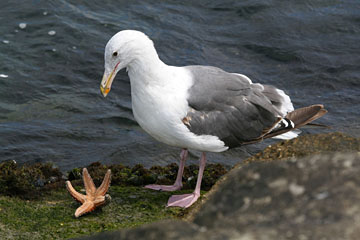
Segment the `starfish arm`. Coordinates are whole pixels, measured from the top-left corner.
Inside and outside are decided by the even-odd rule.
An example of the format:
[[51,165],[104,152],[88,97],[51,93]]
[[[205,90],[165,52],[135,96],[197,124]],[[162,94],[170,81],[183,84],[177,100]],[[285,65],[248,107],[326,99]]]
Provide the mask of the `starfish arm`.
[[95,206],[93,202],[91,201],[86,201],[76,210],[75,215],[76,218],[79,217],[84,214],[92,211],[95,209]]
[[101,205],[105,204],[106,201],[105,196],[101,195],[103,196],[98,196],[94,199],[93,204],[94,202],[95,207],[101,206]]
[[104,196],[108,190],[110,185],[111,179],[111,170],[109,169],[106,174],[102,183],[98,189],[96,191],[96,196]]
[[74,189],[69,181],[66,182],[66,186],[69,192],[74,199],[82,203],[82,205],[77,209],[75,213],[75,217],[79,217],[86,213],[93,211],[97,207],[105,204],[111,199],[109,195],[105,195],[108,189],[110,184],[111,174],[111,170],[108,170],[101,185],[99,189],[96,189],[93,181],[86,168],[83,168],[83,179],[86,191],[86,195],[80,194]]
[[72,197],[77,201],[81,203],[84,203],[86,198],[86,196],[76,191],[71,184],[71,182],[70,181],[66,181],[66,187]]
[[91,177],[86,168],[83,168],[83,180],[87,196],[88,195],[94,195],[96,191],[96,188],[94,183]]

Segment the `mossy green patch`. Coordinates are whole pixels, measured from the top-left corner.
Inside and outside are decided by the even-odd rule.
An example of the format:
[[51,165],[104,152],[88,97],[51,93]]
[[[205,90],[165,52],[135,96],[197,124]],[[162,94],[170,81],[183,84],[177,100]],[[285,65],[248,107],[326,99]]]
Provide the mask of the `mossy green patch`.
[[[164,192],[157,192],[139,187],[130,187],[112,186],[109,191],[112,198],[111,202],[107,205],[77,219],[74,217],[74,213],[79,204],[72,199],[65,189],[48,192],[48,194],[37,200],[27,200],[16,197],[0,196],[0,239],[65,239],[105,231],[128,227],[133,227],[163,219],[174,218],[181,217],[187,210],[179,208],[166,208],[166,202],[172,193]],[[192,191],[189,190],[176,192],[179,193],[187,193]]]
[[20,166],[14,161],[7,161],[0,163],[0,194],[4,195],[13,196],[18,196],[29,199],[38,197],[40,193],[39,190],[44,188],[45,185],[50,184],[57,182],[62,181],[62,173],[50,163],[27,165]]
[[[72,170],[65,176],[59,170],[49,163],[42,164],[26,165],[21,166],[12,161],[7,161],[0,164],[0,195],[13,196],[17,196],[24,199],[38,199],[49,191],[60,189],[64,188],[66,178],[71,181],[73,186],[83,186],[83,182],[81,174],[83,168],[76,168]],[[95,184],[100,186],[107,169],[111,169],[112,173],[111,182],[111,186],[143,186],[147,184],[173,184],[177,174],[178,166],[175,164],[170,164],[166,166],[155,166],[149,169],[144,168],[142,165],[138,164],[132,167],[125,166],[118,164],[106,166],[98,162],[95,162],[86,167],[92,177]],[[223,175],[227,172],[226,168],[220,164],[208,164],[205,169],[204,174],[202,188],[204,190],[209,190],[214,183]],[[183,185],[183,189],[193,189],[196,184],[198,169],[198,165],[191,165],[184,168]]]
[[[76,168],[70,171],[66,176],[50,164],[19,165],[13,161],[0,162],[0,239],[63,239],[87,235],[98,232],[123,228],[133,227],[163,219],[181,217],[190,210],[177,208],[166,208],[167,199],[173,194],[190,193],[195,186],[197,176],[198,166],[192,165],[185,168],[183,182],[184,190],[173,193],[165,192],[159,192],[143,188],[143,185],[152,183],[165,184],[172,184],[175,180],[178,167],[175,163],[163,167],[157,166],[147,170],[141,165],[129,167],[118,164],[107,166],[97,162],[90,164],[87,168],[96,185],[100,185],[107,169],[112,169],[112,179],[109,193],[112,199],[109,204],[77,219],[74,216],[75,210],[79,207],[78,203],[71,198],[65,187],[65,179],[69,179],[79,192],[84,188],[81,173],[81,168]],[[224,166],[217,164],[209,164],[204,172],[203,189],[209,190],[217,179],[227,172]]]

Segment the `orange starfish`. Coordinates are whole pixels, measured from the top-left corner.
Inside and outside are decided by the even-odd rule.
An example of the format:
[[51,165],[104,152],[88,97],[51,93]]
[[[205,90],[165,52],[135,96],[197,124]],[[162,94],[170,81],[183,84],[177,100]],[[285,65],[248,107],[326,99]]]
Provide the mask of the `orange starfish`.
[[83,168],[83,180],[86,192],[86,195],[81,194],[74,189],[71,184],[70,181],[66,181],[66,185],[67,189],[71,195],[74,199],[83,204],[75,211],[75,217],[78,217],[86,213],[93,211],[97,207],[105,204],[111,199],[109,194],[105,194],[108,190],[110,185],[111,175],[111,170],[109,169],[106,174],[102,183],[99,188],[96,188],[92,179],[86,168]]

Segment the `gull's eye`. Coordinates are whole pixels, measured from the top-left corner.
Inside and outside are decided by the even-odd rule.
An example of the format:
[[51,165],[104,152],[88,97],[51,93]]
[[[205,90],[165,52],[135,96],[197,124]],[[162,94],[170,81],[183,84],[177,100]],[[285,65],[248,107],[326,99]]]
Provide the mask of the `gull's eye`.
[[111,55],[114,57],[116,57],[118,54],[118,52],[115,52]]

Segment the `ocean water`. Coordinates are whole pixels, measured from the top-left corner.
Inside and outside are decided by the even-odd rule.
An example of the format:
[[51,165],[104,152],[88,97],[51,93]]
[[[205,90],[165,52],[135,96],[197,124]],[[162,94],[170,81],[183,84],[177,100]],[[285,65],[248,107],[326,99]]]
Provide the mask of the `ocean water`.
[[[51,162],[64,171],[98,161],[108,164],[119,163],[130,165],[141,163],[148,167],[157,164],[162,165],[177,161],[180,150],[157,142],[140,129],[132,115],[129,79],[125,71],[119,73],[107,98],[101,96],[99,86],[103,72],[103,54],[105,45],[111,36],[120,30],[133,29],[143,31],[153,39],[160,57],[165,63],[178,66],[196,64],[217,66],[227,71],[245,74],[255,82],[275,85],[290,95],[296,108],[318,103],[323,103],[330,112],[317,122],[333,126],[331,130],[304,130],[303,134],[333,131],[341,131],[360,137],[360,4],[358,0],[337,1],[327,0],[283,1],[278,0],[224,1],[140,1],[94,1],[37,0],[31,1],[1,0],[0,8],[0,161],[14,160],[20,163]],[[275,141],[266,141],[259,144],[239,148],[218,154],[209,154],[209,162],[217,162],[232,165],[257,152]],[[199,153],[191,152],[190,163],[196,163]]]

